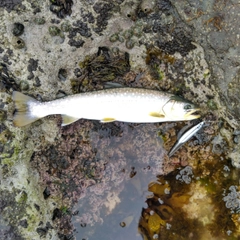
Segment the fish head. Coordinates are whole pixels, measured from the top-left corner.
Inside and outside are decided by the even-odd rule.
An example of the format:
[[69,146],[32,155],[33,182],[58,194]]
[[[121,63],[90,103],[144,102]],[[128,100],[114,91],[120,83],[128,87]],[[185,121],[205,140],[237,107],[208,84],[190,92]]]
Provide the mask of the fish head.
[[196,105],[186,100],[176,96],[172,96],[169,101],[165,104],[163,108],[163,112],[165,113],[166,118],[168,118],[175,121],[181,121],[197,119],[201,116],[198,114],[200,110]]

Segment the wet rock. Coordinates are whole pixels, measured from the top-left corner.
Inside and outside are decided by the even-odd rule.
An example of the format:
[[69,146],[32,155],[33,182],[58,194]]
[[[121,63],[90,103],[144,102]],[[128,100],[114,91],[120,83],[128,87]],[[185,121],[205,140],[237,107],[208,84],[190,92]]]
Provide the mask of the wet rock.
[[19,222],[19,224],[20,226],[24,228],[27,228],[28,227],[28,223],[26,219],[22,220]]
[[62,213],[60,209],[56,208],[55,208],[53,212],[52,220],[54,221],[56,218],[61,218],[62,217]]
[[[11,130],[11,137],[6,136],[0,146],[0,152],[7,164],[1,167],[0,171],[8,183],[7,188],[15,184],[12,180],[22,173],[20,181],[16,181],[26,193],[34,193],[21,205],[33,201],[32,205],[18,208],[11,199],[5,199],[4,214],[23,232],[25,240],[29,235],[28,229],[38,229],[32,232],[31,238],[72,238],[73,220],[76,220],[76,226],[88,224],[74,235],[80,234],[86,229],[87,234],[97,234],[99,239],[109,239],[97,232],[96,221],[103,225],[107,211],[111,219],[116,218],[109,214],[119,206],[119,195],[126,187],[125,183],[131,182],[134,187],[130,193],[131,197],[127,203],[128,208],[121,211],[120,215],[126,212],[134,217],[134,208],[145,183],[141,181],[149,175],[161,174],[187,164],[192,164],[196,167],[193,171],[211,196],[215,196],[218,200],[223,198],[222,193],[216,196],[212,189],[221,188],[229,189],[230,180],[227,176],[238,176],[231,165],[232,158],[224,155],[228,148],[227,144],[234,139],[224,139],[224,146],[215,144],[213,148],[218,157],[217,161],[212,155],[210,142],[218,130],[212,127],[218,119],[214,119],[201,136],[187,144],[175,159],[167,159],[164,154],[173,143],[176,132],[184,124],[133,124],[113,123],[103,125],[97,122],[81,120],[65,128],[55,127],[61,120],[56,116],[48,117],[43,121],[23,129],[17,128],[6,128],[11,122],[12,103],[10,97],[15,84],[28,77],[31,91],[30,95],[37,96],[38,91],[45,101],[64,95],[59,89],[67,93],[91,91],[102,88],[102,81],[109,79],[130,86],[166,90],[180,94],[199,104],[202,110],[218,115],[224,101],[228,102],[227,108],[238,114],[237,84],[238,80],[236,70],[239,66],[239,54],[236,48],[237,44],[236,27],[228,28],[236,22],[227,12],[235,13],[237,6],[226,1],[223,22],[219,24],[212,9],[220,9],[224,1],[217,1],[218,5],[213,8],[214,1],[207,4],[197,1],[191,1],[191,5],[186,1],[156,0],[153,8],[150,1],[115,1],[89,0],[74,2],[74,26],[60,26],[63,20],[45,18],[47,25],[55,24],[63,32],[69,32],[61,46],[55,44],[58,37],[52,37],[44,32],[45,26],[38,26],[43,30],[43,36],[38,37],[42,31],[36,31],[36,24],[28,23],[28,29],[34,37],[34,45],[27,46],[28,52],[16,50],[11,51],[5,34],[0,35],[0,41],[4,44],[0,50],[2,58],[14,74],[9,74],[5,67],[0,69],[0,83],[3,101],[0,105],[9,114],[8,118],[4,117],[6,127],[1,126],[3,135]],[[190,198],[186,195],[173,195],[174,191],[186,185],[193,175],[178,171],[173,177],[174,183],[168,195],[161,198],[143,199],[142,204],[146,201],[147,207],[142,214],[146,225],[139,224],[141,231],[149,238],[160,236],[171,240],[171,230],[175,232],[176,239],[186,239],[190,236],[201,236],[201,229],[217,229],[218,234],[222,233],[221,229],[203,224],[195,220],[184,219],[185,213],[181,210],[176,210],[174,206],[180,206]],[[71,13],[73,5],[68,1],[48,1],[52,12],[61,18]],[[26,13],[17,7],[10,15],[5,11],[1,27],[4,32],[12,18],[24,21]],[[235,234],[231,224],[230,210],[218,212],[219,207],[213,207],[221,226],[227,226]],[[40,17],[46,13],[45,5],[30,2],[28,10],[31,14],[38,12]],[[112,38],[111,50],[102,47],[97,54],[98,43],[110,44],[108,40],[115,32],[119,38]],[[30,221],[25,216],[18,217],[17,212],[29,212],[29,208],[35,211],[29,215],[42,220]],[[225,31],[231,47],[226,51],[220,28]],[[21,239],[13,228],[11,235],[0,236],[1,239]],[[120,50],[128,44],[126,40],[135,42],[137,47],[130,47],[126,54]],[[47,206],[54,206],[60,217],[55,217],[52,225],[52,216]],[[44,202],[43,189],[35,186],[45,186],[52,195]],[[213,89],[219,82],[222,96],[221,101],[217,101],[217,94]],[[120,221],[126,217],[118,218],[117,225],[111,220],[110,228],[118,231]],[[156,222],[162,232],[148,235],[148,227],[156,230]],[[218,185],[201,178],[203,176],[217,178]],[[70,209],[74,206],[81,210],[73,219]],[[19,221],[27,219],[28,228],[19,227]],[[68,78],[74,78],[76,88],[69,86]],[[31,155],[31,150],[36,152],[30,163],[27,154]],[[235,160],[239,159],[238,145],[233,146],[236,147]],[[226,201],[218,201],[223,211]],[[59,72],[61,68],[67,70],[67,76]],[[27,163],[23,170],[17,162]],[[147,60],[141,50],[147,48]],[[13,139],[19,145],[15,148],[11,145]],[[125,29],[131,32],[130,36],[124,36]],[[138,173],[129,180],[132,171]],[[31,185],[36,178],[40,184]],[[160,132],[159,127],[162,133],[160,138],[155,132]],[[8,4],[16,6],[17,0]],[[133,240],[136,235],[137,225],[134,230]],[[217,172],[225,178],[216,177]],[[167,145],[162,149],[162,140]],[[163,217],[166,225],[157,216]],[[1,178],[1,186],[5,187],[4,182]],[[18,156],[9,160],[8,156]],[[67,43],[73,46],[70,51]],[[210,203],[204,200],[205,207]],[[44,219],[48,219],[50,226],[46,223]],[[153,215],[149,213],[155,207]],[[220,40],[216,39],[220,32]],[[228,189],[225,196],[230,195]],[[192,217],[199,213],[193,212]],[[83,239],[82,235],[75,238]],[[28,59],[34,59],[31,64]],[[17,197],[22,195],[17,191]],[[108,234],[112,231],[102,231]],[[210,31],[217,31],[215,35]],[[196,176],[191,184],[197,180]],[[154,52],[153,47],[159,50]],[[42,42],[42,37],[47,41]],[[151,220],[148,226],[149,216]],[[134,219],[133,224],[138,221]]]
[[38,64],[38,60],[36,60],[32,58],[29,59],[29,64],[27,68],[29,72],[32,72],[37,70]]
[[40,77],[35,77],[35,83],[33,83],[33,86],[38,87],[42,86],[41,85],[41,82],[39,78]]
[[47,233],[47,229],[45,228],[37,228],[36,231],[42,239],[42,237],[46,237]]
[[28,62],[29,63],[27,67],[27,71],[28,70],[30,74],[28,76],[28,80],[30,80],[34,78],[33,70],[34,71],[36,71],[38,67],[38,60],[34,60],[33,58],[30,58]]
[[5,111],[1,109],[0,110],[0,122],[2,122],[6,120],[7,119],[7,115],[6,111]]
[[159,10],[169,12],[171,10],[172,6],[171,1],[167,0],[163,0],[162,2],[162,0],[158,0],[157,3],[157,8],[158,6]]
[[19,85],[17,84],[15,80],[15,76],[12,75],[8,70],[8,68],[6,64],[2,63],[0,63],[0,80],[1,78],[0,85],[0,89],[2,92],[7,91],[11,90],[9,89],[17,90],[19,89]]
[[208,39],[207,37],[208,42],[213,48],[214,49],[218,49],[218,55],[221,52],[227,51],[232,45],[232,42],[227,38],[226,37],[226,33],[222,32],[219,32],[213,31],[208,34]]
[[23,0],[14,0],[12,1],[1,1],[0,3],[0,7],[5,9],[9,12],[11,12],[13,10],[17,10],[19,8],[23,8],[22,1]]
[[186,36],[184,32],[183,32],[179,29],[175,29],[175,30],[172,35],[173,40],[165,42],[161,41],[157,41],[158,47],[165,52],[172,55],[176,52],[179,52],[182,56],[186,56],[188,53],[190,51],[196,48],[192,43],[190,36]]

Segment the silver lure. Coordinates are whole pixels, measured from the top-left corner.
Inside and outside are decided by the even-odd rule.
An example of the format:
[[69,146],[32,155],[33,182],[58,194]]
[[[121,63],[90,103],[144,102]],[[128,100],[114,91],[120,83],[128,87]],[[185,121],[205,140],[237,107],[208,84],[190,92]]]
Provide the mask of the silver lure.
[[203,121],[191,128],[180,137],[169,152],[168,155],[170,157],[186,142],[195,134],[204,126],[205,122]]

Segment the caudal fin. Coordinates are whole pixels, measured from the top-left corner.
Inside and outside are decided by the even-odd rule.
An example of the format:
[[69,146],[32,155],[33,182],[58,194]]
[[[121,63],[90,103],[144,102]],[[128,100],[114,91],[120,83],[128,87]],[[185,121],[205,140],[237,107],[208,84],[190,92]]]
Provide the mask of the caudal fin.
[[14,91],[12,95],[12,98],[15,104],[16,112],[14,113],[13,122],[15,126],[21,127],[29,124],[39,119],[39,117],[32,115],[32,114],[29,107],[31,103],[37,103],[38,101],[34,99],[19,92],[15,91]]

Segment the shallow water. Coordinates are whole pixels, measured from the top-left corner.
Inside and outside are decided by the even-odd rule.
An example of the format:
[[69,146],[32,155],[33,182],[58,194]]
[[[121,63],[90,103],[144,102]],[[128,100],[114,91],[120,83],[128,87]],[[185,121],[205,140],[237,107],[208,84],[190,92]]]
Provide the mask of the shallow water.
[[[174,142],[176,129],[180,129],[184,124],[137,124],[115,123],[121,130],[121,134],[116,136],[109,136],[112,125],[103,125],[98,130],[89,133],[89,142],[93,149],[97,149],[96,158],[100,160],[105,160],[105,167],[101,180],[95,185],[88,187],[73,209],[77,213],[72,219],[75,228],[74,235],[77,239],[88,240],[107,239],[172,239],[207,239],[237,239],[238,234],[233,222],[229,226],[226,222],[231,221],[231,216],[223,200],[224,188],[237,182],[238,177],[232,177],[236,172],[231,166],[230,162],[221,154],[213,154],[209,149],[218,147],[209,142],[206,144],[206,133],[202,132],[197,137],[192,139],[170,159],[166,157],[167,151]],[[226,214],[221,226],[217,225],[221,214]],[[224,232],[217,233],[217,227],[224,228]],[[185,154],[185,162],[180,163],[176,159],[183,159]],[[165,140],[166,134],[169,132],[173,133]],[[168,160],[172,168],[166,167]],[[183,166],[183,164],[189,163],[189,166]],[[157,216],[154,221],[152,215]],[[218,181],[222,182],[216,185]]]
[[[76,235],[77,239],[110,239],[114,237],[114,239],[143,239],[138,232],[138,223],[142,208],[148,206],[145,202],[147,195],[151,194],[148,190],[148,183],[153,180],[157,174],[163,172],[162,167],[164,151],[163,144],[163,140],[157,135],[161,128],[156,124],[137,124],[115,123],[120,126],[122,131],[121,136],[113,136],[109,138],[108,132],[110,129],[101,129],[96,132],[90,133],[89,141],[93,148],[97,148],[96,158],[107,160],[103,177],[103,181],[87,189],[84,198],[80,199],[77,206],[73,209],[79,211],[78,215],[73,217],[74,226],[76,229]],[[121,223],[127,225],[122,228]]]

